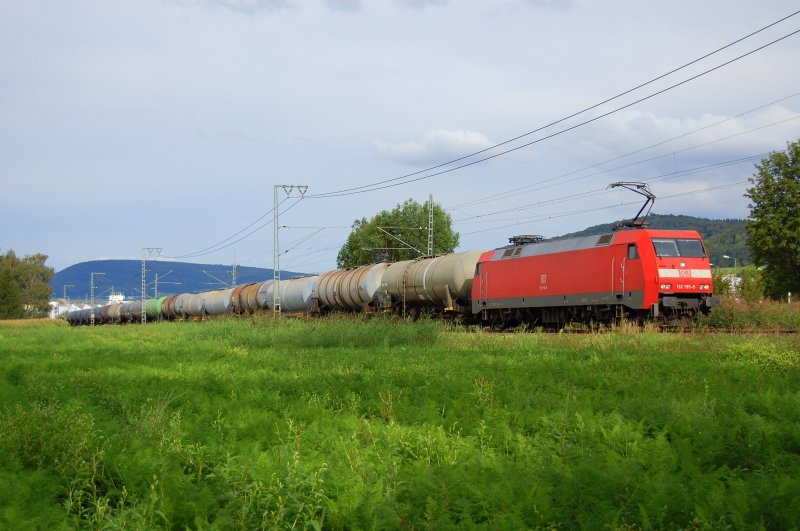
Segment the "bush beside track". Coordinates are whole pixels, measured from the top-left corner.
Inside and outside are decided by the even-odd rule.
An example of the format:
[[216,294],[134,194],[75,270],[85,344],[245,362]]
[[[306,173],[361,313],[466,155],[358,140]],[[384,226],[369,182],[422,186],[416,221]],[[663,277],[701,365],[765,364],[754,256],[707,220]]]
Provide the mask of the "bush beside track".
[[774,301],[749,302],[737,299],[731,296],[722,297],[721,305],[717,307],[708,315],[700,315],[695,327],[699,330],[758,333],[800,333],[800,303],[795,302],[791,303]]

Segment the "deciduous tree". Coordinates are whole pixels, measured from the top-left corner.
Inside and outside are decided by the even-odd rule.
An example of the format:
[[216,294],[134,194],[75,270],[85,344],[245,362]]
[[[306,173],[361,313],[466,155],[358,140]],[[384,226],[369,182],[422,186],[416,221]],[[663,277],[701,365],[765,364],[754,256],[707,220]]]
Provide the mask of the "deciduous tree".
[[752,185],[745,194],[751,201],[750,207],[751,211],[747,224],[749,236],[748,244],[756,264],[766,266],[762,272],[765,294],[776,299],[785,297],[788,292],[800,292],[800,141],[789,143],[786,150],[773,152],[756,166],[757,173],[749,180]]
[[9,250],[4,254],[0,254],[0,307],[0,316],[12,317],[45,315],[48,310],[52,289],[49,283],[54,274],[54,270],[46,265],[47,256],[43,254],[27,255],[20,260],[13,251]]
[[[350,235],[338,254],[337,263],[339,267],[349,267],[382,261],[394,261],[412,259],[427,253],[428,228],[429,211],[427,202],[421,204],[410,198],[390,211],[383,210],[368,221],[364,218],[354,221]],[[438,203],[433,204],[433,254],[452,253],[459,243],[459,235],[452,230],[452,218]]]
[[0,263],[0,319],[13,319],[22,317],[24,315],[19,286],[17,284],[9,268],[4,267],[4,264]]

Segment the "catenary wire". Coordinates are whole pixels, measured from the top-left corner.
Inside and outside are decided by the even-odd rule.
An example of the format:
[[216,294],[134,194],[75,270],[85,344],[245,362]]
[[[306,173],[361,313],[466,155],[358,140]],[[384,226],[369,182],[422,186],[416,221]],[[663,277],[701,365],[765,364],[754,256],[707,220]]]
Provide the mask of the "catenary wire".
[[[273,221],[269,220],[248,233],[237,239],[224,245],[214,248],[212,248],[217,246],[212,246],[206,249],[212,249],[205,252],[199,252],[186,255],[165,258],[193,258],[213,254],[230,247],[243,240],[251,236],[262,229],[270,225]],[[290,210],[300,202],[303,198],[299,198],[291,205],[284,210],[279,213],[284,214]],[[279,203],[279,206],[288,199],[286,198]],[[269,212],[260,218],[263,219]],[[239,234],[243,231],[240,231],[236,234]],[[231,239],[229,238],[223,241]]]
[[[534,207],[562,203],[597,195],[602,195],[610,191],[605,187],[562,196],[515,207],[499,210],[493,212],[475,215],[452,221],[455,224],[472,223],[476,220],[507,213],[524,211]],[[769,153],[762,153],[739,158],[681,170],[677,172],[670,172],[647,178],[642,179],[642,182],[652,183],[674,178],[683,177],[717,169],[728,166],[740,164],[762,158]]]
[[[798,14],[798,10],[755,31],[683,65],[637,86],[570,115],[513,138],[476,152],[441,164],[402,176],[359,187],[324,194],[306,195],[307,198],[335,197],[355,193],[363,193],[401,185],[447,173],[498,157],[539,142],[597,120],[684,84],[725,66],[800,32],[797,30],[699,74],[629,104],[576,125],[528,143],[476,161],[443,171],[387,186],[378,187],[374,185],[400,180],[446,166],[512,142],[584,113],[630,93],[700,61],[749,38]],[[215,244],[195,252],[164,258],[192,258],[215,253],[243,240],[267,226],[270,222],[264,224],[242,237],[226,245],[220,246],[250,228],[271,213],[275,209],[271,209],[253,222],[227,238]]]
[[[532,186],[536,187],[523,191],[519,191],[517,195],[525,194],[559,186],[572,182],[600,175],[627,168],[648,162],[682,153],[734,138],[793,121],[800,119],[800,114],[789,118],[737,133],[728,136],[687,147],[683,149],[610,168],[589,174],[575,177],[558,183],[554,183],[543,186],[539,185],[552,181],[562,176],[542,180]],[[449,211],[460,211],[460,209],[452,208]],[[472,206],[480,204],[482,202],[475,202]],[[569,174],[576,173],[571,171]]]
[[[798,10],[755,31],[702,56],[623,92],[564,117],[512,138],[483,149],[455,159],[411,173],[365,185],[319,194],[313,194],[306,196],[311,198],[334,197],[377,190],[397,185],[378,187],[378,185],[398,181],[444,167],[492,150],[553,126],[592,110],[653,83],[745,40],[800,13]],[[711,72],[778,42],[800,31],[798,30],[784,36],[704,72],[633,103],[638,103]],[[487,157],[475,162],[482,162],[495,157]],[[424,178],[440,175],[445,172],[435,173]],[[453,169],[460,169],[472,164],[466,164]],[[416,181],[420,179],[412,179],[398,184]],[[515,150],[508,150],[499,155],[505,154]],[[519,147],[527,147],[530,143]],[[607,116],[605,114],[595,119]],[[578,125],[583,125],[587,122]]]
[[[520,218],[521,221],[536,220],[540,221],[582,214],[624,206],[632,205],[641,203],[641,201],[631,201],[629,202],[621,202],[617,204],[558,214],[533,216],[525,218]],[[659,201],[694,194],[731,188],[747,184],[748,181],[742,181],[723,185],[674,194],[659,197]],[[466,233],[462,233],[462,235],[469,235],[497,230],[514,226],[520,225],[520,222],[478,230]]]
[[[800,91],[748,110],[716,122],[635,150],[579,169],[570,171],[541,181],[475,200],[457,204],[445,209],[450,211],[507,198],[515,195],[526,190],[534,189],[541,184],[566,177],[648,150],[711,128],[760,110],[800,95]],[[635,164],[649,161],[654,159],[645,159]],[[677,151],[662,156],[670,156],[679,152]],[[606,171],[620,168],[618,167]]]
[[692,81],[779,42],[800,32],[798,29],[777,39],[686,79],[644,97],[592,118],[526,143],[489,156],[448,169],[396,183],[379,186],[374,186],[368,189],[348,192],[335,192],[324,194],[310,195],[305,197],[314,199],[344,196],[370,192],[394,187],[419,181],[463,169],[507,154],[541,142],[596,121],[649,99]]

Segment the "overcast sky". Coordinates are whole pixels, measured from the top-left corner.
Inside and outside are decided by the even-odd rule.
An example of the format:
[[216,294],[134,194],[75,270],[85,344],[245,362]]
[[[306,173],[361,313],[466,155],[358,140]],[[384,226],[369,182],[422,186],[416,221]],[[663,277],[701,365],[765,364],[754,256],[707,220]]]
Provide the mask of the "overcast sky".
[[[653,212],[719,218],[747,217],[746,181],[759,157],[800,138],[800,33],[639,103],[633,103],[800,29],[800,14],[662,79],[560,123],[447,167],[427,169],[509,140],[590,107],[707,54],[798,10],[797,0],[630,1],[543,0],[0,0],[0,252],[45,253],[56,270],[94,258],[140,258],[143,247],[162,247],[164,256],[188,256],[225,240],[272,210],[274,184],[306,184],[310,196],[412,175],[413,182],[362,194],[283,202],[281,241],[284,269],[313,272],[330,269],[354,219],[371,216],[410,197],[423,203],[430,194],[452,214],[464,250],[496,248],[514,234],[558,235],[634,215],[641,203],[635,193],[604,188],[619,180],[648,181],[657,198]],[[273,227],[268,224],[254,234],[219,251],[185,260],[205,263],[228,263],[272,267]],[[431,174],[518,147],[510,153],[439,175]],[[271,220],[270,214],[229,243]]]

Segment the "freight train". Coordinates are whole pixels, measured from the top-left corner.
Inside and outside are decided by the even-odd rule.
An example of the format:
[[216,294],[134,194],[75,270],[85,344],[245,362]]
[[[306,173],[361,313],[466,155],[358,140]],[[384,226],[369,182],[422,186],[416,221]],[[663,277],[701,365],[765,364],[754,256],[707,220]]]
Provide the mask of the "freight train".
[[[508,245],[491,251],[473,251],[330,271],[316,275],[279,281],[278,301],[282,314],[324,314],[334,312],[390,313],[413,316],[434,314],[472,323],[503,327],[520,324],[535,326],[557,326],[572,322],[602,323],[625,319],[671,322],[691,319],[719,304],[714,296],[709,259],[700,235],[696,231],[648,229],[640,225],[627,230],[618,230],[602,235],[550,240],[529,236],[512,237]],[[208,316],[249,313],[273,309],[275,281],[270,280],[224,289],[145,300],[146,320],[202,319]],[[66,318],[72,325],[81,325],[95,323],[142,322],[142,300],[71,312]]]

